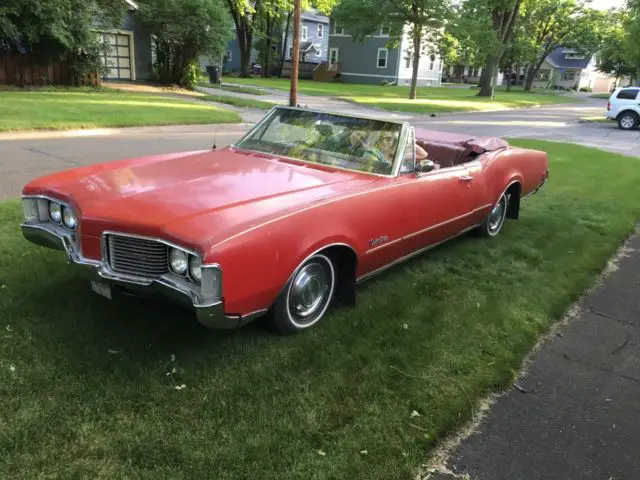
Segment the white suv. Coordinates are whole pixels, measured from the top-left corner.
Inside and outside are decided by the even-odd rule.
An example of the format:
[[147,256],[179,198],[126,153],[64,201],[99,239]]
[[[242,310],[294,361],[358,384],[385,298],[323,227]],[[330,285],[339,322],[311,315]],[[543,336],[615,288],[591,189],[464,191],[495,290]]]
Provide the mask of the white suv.
[[620,129],[625,130],[633,130],[639,127],[640,121],[640,87],[627,87],[625,88],[619,88],[614,91],[609,100],[606,117],[612,120],[617,120]]

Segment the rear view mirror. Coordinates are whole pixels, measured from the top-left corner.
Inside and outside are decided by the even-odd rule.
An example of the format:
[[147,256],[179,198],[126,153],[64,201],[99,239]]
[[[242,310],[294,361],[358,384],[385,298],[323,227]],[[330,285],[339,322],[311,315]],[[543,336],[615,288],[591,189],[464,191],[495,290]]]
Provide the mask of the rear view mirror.
[[426,159],[422,160],[421,160],[416,163],[416,172],[419,173],[424,173],[429,172],[435,169],[435,164],[432,160]]

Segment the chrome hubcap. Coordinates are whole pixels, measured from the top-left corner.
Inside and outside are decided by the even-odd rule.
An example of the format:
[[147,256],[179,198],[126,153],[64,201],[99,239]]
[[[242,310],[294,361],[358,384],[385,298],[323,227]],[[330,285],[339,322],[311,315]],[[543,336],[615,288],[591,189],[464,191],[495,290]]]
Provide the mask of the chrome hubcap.
[[500,228],[502,224],[506,210],[506,198],[504,195],[493,209],[489,217],[488,226],[491,233],[497,232]]
[[296,275],[292,283],[289,296],[289,310],[294,320],[303,323],[307,323],[316,320],[317,314],[322,312],[329,299],[333,280],[330,268],[325,262],[319,260],[310,262],[303,266]]
[[629,116],[626,116],[621,119],[621,123],[623,127],[624,128],[628,129],[632,128],[634,123],[634,119],[633,118]]

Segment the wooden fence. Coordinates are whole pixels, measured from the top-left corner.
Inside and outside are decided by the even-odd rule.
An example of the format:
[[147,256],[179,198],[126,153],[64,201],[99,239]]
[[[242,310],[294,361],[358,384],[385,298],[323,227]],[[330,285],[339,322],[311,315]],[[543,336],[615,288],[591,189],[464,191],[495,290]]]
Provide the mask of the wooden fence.
[[23,87],[28,86],[59,85],[82,86],[80,85],[95,86],[101,85],[101,79],[97,72],[80,77],[75,76],[67,62],[52,62],[46,65],[42,65],[35,61],[33,57],[29,55],[11,54],[0,54],[0,84],[9,84]]

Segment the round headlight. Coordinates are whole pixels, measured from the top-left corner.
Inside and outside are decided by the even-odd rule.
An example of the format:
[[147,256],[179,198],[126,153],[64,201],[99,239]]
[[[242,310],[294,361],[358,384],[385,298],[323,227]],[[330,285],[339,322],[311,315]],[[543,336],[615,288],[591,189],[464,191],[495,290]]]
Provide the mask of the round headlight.
[[201,267],[202,263],[200,258],[195,256],[191,256],[189,260],[189,271],[192,279],[200,283],[202,276],[202,272]]
[[169,260],[171,269],[176,273],[183,276],[186,272],[188,267],[188,258],[186,252],[175,248],[170,249],[170,255]]
[[66,207],[62,207],[62,217],[63,223],[67,228],[71,229],[75,229],[77,223],[76,218],[71,208]]
[[52,201],[50,202],[49,203],[49,215],[51,220],[56,223],[61,223],[62,219],[62,216],[61,205],[58,203]]

